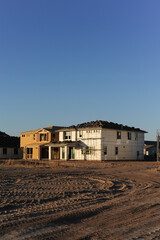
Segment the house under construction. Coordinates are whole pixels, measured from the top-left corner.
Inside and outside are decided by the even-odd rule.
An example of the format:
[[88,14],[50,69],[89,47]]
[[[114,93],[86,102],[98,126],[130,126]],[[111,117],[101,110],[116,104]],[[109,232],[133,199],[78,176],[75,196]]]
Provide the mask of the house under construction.
[[23,149],[23,159],[30,159],[69,160],[105,160],[103,161],[112,160],[144,160],[144,135],[146,132],[138,128],[130,127],[124,125],[106,121],[98,120],[100,121],[92,121],[68,127],[53,126],[20,133],[21,145]]

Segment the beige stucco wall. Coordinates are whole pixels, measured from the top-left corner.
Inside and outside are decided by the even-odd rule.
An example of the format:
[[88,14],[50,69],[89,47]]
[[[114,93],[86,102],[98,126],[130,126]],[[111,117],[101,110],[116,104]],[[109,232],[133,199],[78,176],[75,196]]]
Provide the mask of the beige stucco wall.
[[[135,139],[135,132],[133,131],[131,132],[132,136],[131,140],[128,140],[128,131],[120,131],[121,133],[121,139],[117,139],[117,130],[102,129],[102,160],[137,160],[137,151],[139,151],[139,155],[138,159],[141,160],[145,159],[144,158],[144,133],[138,132],[138,137],[136,141]],[[107,155],[104,155],[103,151],[104,147],[107,147]],[[115,155],[115,147],[118,147],[118,155]]]
[[3,154],[3,147],[0,147],[0,158],[3,159],[10,159],[10,158],[14,159],[18,158],[22,158],[22,149],[19,148],[18,150],[18,154],[15,155],[14,152],[14,148],[7,148],[7,154]]

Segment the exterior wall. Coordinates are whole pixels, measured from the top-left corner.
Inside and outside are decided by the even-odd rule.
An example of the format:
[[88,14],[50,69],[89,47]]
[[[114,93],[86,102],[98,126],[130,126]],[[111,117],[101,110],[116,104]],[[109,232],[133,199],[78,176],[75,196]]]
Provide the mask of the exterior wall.
[[35,132],[27,132],[25,133],[21,133],[20,136],[20,146],[23,147],[29,144],[33,144],[37,142],[37,138],[36,140],[37,136],[35,139],[35,141],[33,137],[34,133]]
[[59,133],[59,141],[64,141],[64,132],[62,131],[60,132]]
[[39,159],[39,151],[40,151],[39,147],[34,147],[33,150],[33,154],[32,159]]
[[[42,143],[43,144],[51,142],[51,132],[46,131],[46,130],[43,129],[37,132],[29,132],[21,133],[20,136],[20,146],[23,147],[30,144]],[[40,141],[40,134],[47,134],[47,140],[43,141]]]
[[[128,131],[111,129],[91,128],[77,129],[79,130],[71,129],[61,130],[55,134],[55,141],[65,142],[69,141],[67,146],[64,142],[64,147],[60,147],[60,158],[65,160],[69,159],[69,148],[75,144],[75,158],[73,159],[80,160],[144,160],[144,132],[139,132],[129,131],[131,134],[131,140],[128,140]],[[33,148],[32,159],[40,159],[40,146],[37,145],[50,143],[52,140],[52,133],[43,129],[40,130],[35,132],[36,131],[21,133],[21,145],[25,150],[25,146],[29,148]],[[47,140],[44,141],[40,141],[40,134],[47,134]],[[117,132],[121,132],[121,139],[117,139]],[[115,150],[116,146],[118,149],[118,155],[115,154]],[[64,149],[65,156],[63,159],[62,149]],[[105,155],[104,151],[107,147],[107,152]],[[26,157],[25,153],[23,156],[24,160]],[[136,134],[139,136],[136,139]],[[23,134],[26,137],[22,137]],[[71,140],[74,143],[70,143]],[[30,146],[31,143],[34,146]],[[69,137],[67,136],[69,132]],[[67,132],[67,135],[64,133]],[[76,145],[79,144],[79,146]]]
[[60,159],[63,160],[68,160],[68,147],[66,146],[64,146],[64,149],[65,155],[63,159],[63,154],[62,153],[63,147],[60,147]]
[[[32,159],[40,159],[40,146],[37,145],[41,145],[49,143],[52,141],[52,135],[53,133],[48,131],[44,129],[41,129],[41,130],[26,132],[20,134],[20,145],[23,149],[23,159],[27,159],[27,152],[26,154],[27,148],[32,148]],[[40,136],[42,134],[46,134],[46,140],[41,141]],[[54,133],[55,135],[55,141],[58,141],[59,138],[58,133]]]
[[[31,159],[40,159],[40,146],[36,147],[38,146],[27,146],[29,147],[24,147],[23,150],[23,159],[28,159],[26,158]],[[32,148],[32,158],[27,156],[27,148]]]
[[10,159],[10,158],[14,159],[18,158],[22,158],[22,151],[19,147],[18,151],[18,154],[14,154],[14,148],[7,148],[7,154],[3,154],[3,147],[0,147],[0,158],[3,159]]
[[[77,133],[77,140],[81,142],[81,145],[84,145],[84,147],[88,147],[91,148],[91,152],[88,154],[82,154],[82,149],[77,149],[75,153],[75,158],[81,160],[101,160],[101,133],[102,133],[101,129],[88,129],[84,130],[78,130]],[[82,135],[82,137],[80,137],[80,132]]]
[[[77,131],[75,130],[71,130],[71,139],[69,139],[67,140],[74,141],[78,141],[80,142],[80,146],[79,148],[75,148],[75,159],[78,160],[101,160],[101,129],[86,129],[84,130]],[[92,148],[91,153],[88,154],[84,153],[83,155],[82,151],[84,147],[85,148],[88,147]],[[59,132],[59,140],[62,141],[66,141],[66,139],[64,139],[64,134],[63,132]],[[69,157],[69,152],[67,147],[65,145],[65,159],[68,159]],[[62,146],[60,149],[60,159],[62,159]],[[80,131],[82,134],[82,136],[79,135]]]
[[[131,140],[128,140],[128,132],[126,131],[118,131],[121,132],[121,139],[117,139],[117,134],[117,130],[113,130],[103,129],[102,132],[102,160],[143,160],[144,158],[144,133],[138,132],[137,131],[138,137],[139,138],[135,139],[135,132],[131,132],[132,135]],[[107,153],[108,154],[104,155],[104,148],[107,147]],[[118,147],[118,153],[116,156],[115,151],[115,147]],[[139,151],[139,156],[137,156],[137,152]]]
[[[76,141],[77,139],[77,131],[75,130],[65,130],[67,131],[63,131],[59,132],[59,141]],[[65,139],[64,134],[65,136],[65,132],[70,132],[71,134],[71,139]]]
[[[140,132],[134,132],[129,131],[131,134],[131,140],[128,139],[128,131],[121,130],[99,129],[93,129],[88,128],[81,130],[71,130],[71,137],[70,141],[75,141],[76,138],[79,143],[80,141],[80,146],[79,148],[75,148],[75,159],[78,160],[143,160],[144,158],[144,133]],[[65,160],[69,159],[69,147],[65,146]],[[88,147],[92,151],[87,154],[83,154],[83,148],[84,148]],[[59,133],[60,141],[66,141],[66,139],[64,139],[64,134],[65,133],[61,132]],[[121,134],[121,139],[117,139],[117,131],[122,133]],[[60,159],[62,159],[62,146],[60,149]],[[115,152],[115,148],[118,147],[118,153],[116,156]],[[107,154],[104,154],[104,149],[107,148]]]

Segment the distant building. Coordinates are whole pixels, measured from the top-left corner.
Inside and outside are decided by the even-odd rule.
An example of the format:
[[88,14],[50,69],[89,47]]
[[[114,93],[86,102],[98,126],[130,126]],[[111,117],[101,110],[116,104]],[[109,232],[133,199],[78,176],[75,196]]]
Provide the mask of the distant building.
[[146,160],[156,160],[157,150],[157,141],[145,141],[144,144],[144,156]]
[[98,120],[100,121],[93,121],[72,126],[68,127],[50,127],[21,133],[21,147],[23,147],[23,159],[47,159],[52,160],[56,159],[67,160],[124,160],[144,160],[144,134],[146,132],[138,128],[130,127],[110,122],[104,121]]
[[22,158],[22,150],[20,148],[20,138],[18,137],[14,137],[10,136],[7,134],[3,132],[0,132],[0,158],[3,159],[7,159],[14,158],[14,159],[18,158]]

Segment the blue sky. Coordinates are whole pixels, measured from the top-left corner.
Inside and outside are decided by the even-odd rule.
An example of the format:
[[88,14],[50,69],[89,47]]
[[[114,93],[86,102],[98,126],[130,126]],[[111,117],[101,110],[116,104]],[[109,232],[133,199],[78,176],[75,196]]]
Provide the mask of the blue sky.
[[132,1],[124,0],[42,0],[0,0],[0,119],[0,130],[12,135],[18,135],[18,132],[53,125],[59,125],[66,126],[92,120],[106,120],[140,128],[150,132],[146,135],[146,139],[155,139],[156,129],[160,128],[160,112],[158,106],[160,98],[160,10],[160,0],[136,0]]

